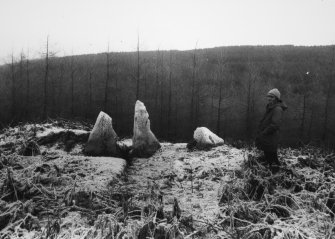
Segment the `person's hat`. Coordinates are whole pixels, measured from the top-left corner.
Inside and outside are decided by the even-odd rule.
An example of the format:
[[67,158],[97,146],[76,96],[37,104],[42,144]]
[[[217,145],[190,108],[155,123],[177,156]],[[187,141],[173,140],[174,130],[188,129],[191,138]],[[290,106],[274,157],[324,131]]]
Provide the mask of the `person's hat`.
[[276,97],[278,99],[280,99],[280,95],[281,97],[279,90],[275,88],[271,90],[270,90],[267,95],[269,96],[270,95]]

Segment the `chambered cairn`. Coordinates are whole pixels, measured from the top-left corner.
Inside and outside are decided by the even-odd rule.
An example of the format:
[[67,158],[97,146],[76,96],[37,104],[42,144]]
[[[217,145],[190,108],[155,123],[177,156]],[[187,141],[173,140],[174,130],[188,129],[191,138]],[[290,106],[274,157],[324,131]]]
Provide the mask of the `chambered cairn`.
[[161,146],[159,142],[155,136],[152,132],[150,128],[150,124],[149,115],[144,104],[141,101],[137,100],[135,106],[134,122],[133,135],[133,144],[131,154],[136,157],[149,157],[153,155]]
[[112,123],[112,118],[105,113],[101,111],[98,116],[94,126],[89,136],[88,142],[86,143],[84,152],[88,155],[97,156],[118,156],[117,141],[118,137],[113,128]]

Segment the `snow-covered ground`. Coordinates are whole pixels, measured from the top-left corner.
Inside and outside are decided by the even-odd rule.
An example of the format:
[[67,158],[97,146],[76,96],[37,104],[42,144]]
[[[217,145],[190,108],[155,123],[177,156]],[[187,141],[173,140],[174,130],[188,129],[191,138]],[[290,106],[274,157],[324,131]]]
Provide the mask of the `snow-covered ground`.
[[230,179],[230,174],[239,169],[241,164],[245,159],[245,152],[225,145],[214,148],[209,151],[188,151],[185,143],[173,144],[163,142],[161,150],[151,157],[147,159],[135,159],[128,173],[129,179],[134,184],[128,184],[129,189],[136,191],[140,194],[145,193],[148,184],[157,184],[158,190],[162,192],[166,210],[172,211],[174,198],[178,199],[181,209],[187,214],[193,215],[196,218],[210,220],[214,220],[218,213],[219,209],[219,198],[218,191],[221,184],[227,183]]

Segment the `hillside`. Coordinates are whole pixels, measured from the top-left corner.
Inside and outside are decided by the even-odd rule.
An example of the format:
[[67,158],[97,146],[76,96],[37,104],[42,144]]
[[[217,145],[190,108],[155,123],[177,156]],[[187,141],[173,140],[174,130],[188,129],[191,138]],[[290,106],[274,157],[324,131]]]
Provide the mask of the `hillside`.
[[56,57],[44,55],[43,59],[31,60],[24,57],[13,56],[13,61],[0,67],[0,121],[3,126],[29,121],[60,117],[70,119],[78,118],[92,121],[102,109],[114,119],[114,128],[124,137],[131,135],[133,105],[136,100],[140,100],[146,104],[151,115],[153,129],[160,139],[178,142],[188,141],[195,127],[201,125],[210,128],[225,139],[252,139],[265,107],[264,97],[270,89],[276,87],[281,91],[283,99],[289,108],[284,117],[284,122],[282,144],[289,146],[311,143],[333,148],[335,140],[335,83],[335,55],[334,46],[319,46],[309,47],[289,45],[285,46],[250,46],[220,47],[208,49],[198,49],[191,51],[171,51],[139,52],[139,59],[136,52]]
[[[54,121],[43,124],[27,124],[5,129],[0,136],[1,159],[0,164],[0,238],[173,238],[335,238],[334,216],[335,210],[334,188],[335,178],[335,154],[316,148],[304,148],[298,149],[284,148],[280,149],[280,159],[283,165],[278,174],[273,174],[257,160],[259,152],[254,149],[238,149],[226,144],[206,151],[188,150],[185,143],[162,143],[162,148],[150,158],[136,158],[126,161],[120,158],[102,157],[88,157],[82,154],[82,150],[92,126],[66,121]],[[126,145],[132,144],[130,139],[119,141]]]

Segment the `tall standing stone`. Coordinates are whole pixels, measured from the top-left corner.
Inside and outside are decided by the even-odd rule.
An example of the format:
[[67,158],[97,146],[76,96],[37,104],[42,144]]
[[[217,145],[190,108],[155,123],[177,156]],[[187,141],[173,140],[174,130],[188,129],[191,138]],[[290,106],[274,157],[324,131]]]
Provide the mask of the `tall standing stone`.
[[96,121],[94,127],[89,136],[88,142],[86,144],[85,149],[85,153],[89,155],[97,156],[101,155],[108,156],[117,156],[118,154],[116,142],[118,137],[113,128],[112,123],[112,118],[105,113],[101,111],[98,116]]
[[149,115],[144,104],[141,101],[137,100],[135,106],[134,122],[133,135],[133,148],[132,155],[139,157],[150,157],[161,147],[159,142],[155,136],[152,132],[150,128],[150,124]]

